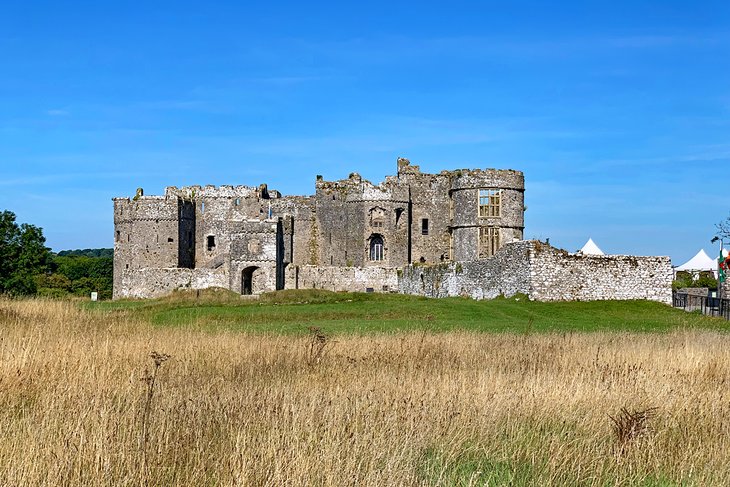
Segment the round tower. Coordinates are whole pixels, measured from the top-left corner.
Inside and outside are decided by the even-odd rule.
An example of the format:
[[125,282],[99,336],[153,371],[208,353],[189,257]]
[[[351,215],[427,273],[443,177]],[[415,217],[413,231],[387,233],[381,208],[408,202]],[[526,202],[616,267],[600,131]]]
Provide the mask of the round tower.
[[467,261],[490,257],[506,243],[522,239],[524,227],[524,175],[521,171],[507,170],[488,169],[484,170],[465,170],[452,172],[451,189],[451,198],[452,260]]

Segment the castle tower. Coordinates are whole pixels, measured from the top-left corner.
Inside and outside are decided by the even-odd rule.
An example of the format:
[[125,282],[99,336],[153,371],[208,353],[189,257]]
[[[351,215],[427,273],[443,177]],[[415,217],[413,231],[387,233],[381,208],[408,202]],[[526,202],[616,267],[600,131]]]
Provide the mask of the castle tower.
[[135,198],[114,198],[114,288],[116,294],[124,271],[148,268],[159,268],[194,267],[194,243],[195,229],[194,208],[192,204],[175,196],[144,196],[142,189],[138,189]]
[[469,261],[492,256],[505,243],[523,239],[524,221],[524,177],[522,171],[487,169],[456,171],[452,172],[451,189],[452,221],[451,225],[452,243],[452,261]]

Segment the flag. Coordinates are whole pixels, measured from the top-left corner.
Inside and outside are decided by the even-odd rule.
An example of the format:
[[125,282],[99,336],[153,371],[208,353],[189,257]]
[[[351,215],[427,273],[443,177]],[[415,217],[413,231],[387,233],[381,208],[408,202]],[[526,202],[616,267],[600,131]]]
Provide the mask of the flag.
[[726,278],[726,272],[728,268],[728,259],[730,259],[730,255],[727,260],[723,255],[722,249],[721,247],[720,254],[718,261],[718,279],[720,283],[725,282]]

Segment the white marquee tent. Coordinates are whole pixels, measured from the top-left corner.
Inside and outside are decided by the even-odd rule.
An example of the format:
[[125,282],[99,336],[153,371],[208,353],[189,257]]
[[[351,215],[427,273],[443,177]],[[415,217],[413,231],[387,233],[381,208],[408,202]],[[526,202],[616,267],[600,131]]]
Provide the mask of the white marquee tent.
[[688,261],[681,265],[676,267],[674,271],[687,271],[691,272],[712,271],[716,274],[717,272],[717,261],[709,256],[702,248],[697,254]]
[[599,248],[591,238],[589,238],[585,245],[578,251],[581,253],[587,255],[605,255],[603,251]]

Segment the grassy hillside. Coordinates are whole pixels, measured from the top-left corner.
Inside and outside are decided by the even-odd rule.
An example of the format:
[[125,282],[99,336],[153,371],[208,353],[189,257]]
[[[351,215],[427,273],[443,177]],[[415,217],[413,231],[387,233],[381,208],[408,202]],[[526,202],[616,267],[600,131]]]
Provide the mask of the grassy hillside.
[[222,329],[252,332],[269,332],[289,334],[307,334],[309,327],[319,327],[327,334],[414,331],[423,330],[437,332],[456,330],[487,332],[516,332],[521,333],[555,331],[561,332],[588,331],[665,331],[680,328],[706,328],[722,330],[730,329],[728,322],[682,311],[655,302],[635,301],[564,302],[552,303],[533,302],[522,297],[481,301],[459,298],[434,299],[392,294],[336,293],[318,290],[283,291],[264,295],[258,300],[246,300],[235,294],[221,290],[205,292],[198,296],[194,293],[178,293],[160,300],[103,302],[90,304],[92,309],[130,313],[159,326],[187,326],[211,330]]

